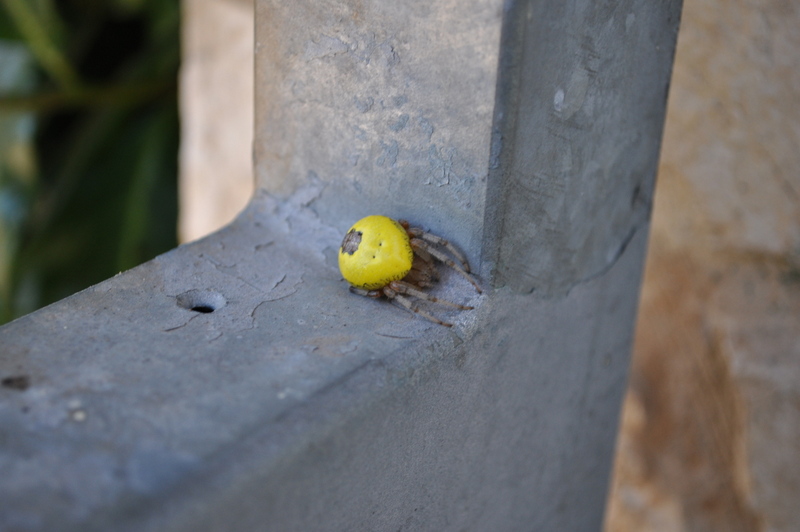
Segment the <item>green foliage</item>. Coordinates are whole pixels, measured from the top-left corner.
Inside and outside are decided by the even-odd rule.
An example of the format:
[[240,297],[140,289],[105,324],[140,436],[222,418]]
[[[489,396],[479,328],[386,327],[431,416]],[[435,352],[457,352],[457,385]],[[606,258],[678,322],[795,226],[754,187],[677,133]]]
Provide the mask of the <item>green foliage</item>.
[[178,120],[177,113],[177,71],[179,59],[179,0],[0,0],[0,323],[57,300],[151,258],[176,245]]

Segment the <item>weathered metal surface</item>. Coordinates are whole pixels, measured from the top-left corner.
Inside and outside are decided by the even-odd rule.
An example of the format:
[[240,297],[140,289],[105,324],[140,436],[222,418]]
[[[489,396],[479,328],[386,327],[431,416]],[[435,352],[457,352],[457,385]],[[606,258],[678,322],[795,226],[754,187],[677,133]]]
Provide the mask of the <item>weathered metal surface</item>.
[[612,2],[538,0],[529,2],[510,2],[514,15],[507,18],[501,69],[485,223],[486,261],[497,277],[497,284],[548,296],[563,294],[576,284],[601,273],[613,263],[638,229],[643,229],[649,218],[681,3],[632,1]]
[[[26,376],[28,389],[1,389],[0,418],[3,434],[0,527],[10,530],[339,530],[368,529],[455,530],[472,522],[509,531],[531,523],[535,529],[583,529],[601,521],[621,394],[624,387],[643,238],[608,275],[573,290],[568,298],[544,302],[503,291],[479,297],[466,281],[455,275],[446,277],[444,295],[478,306],[476,311],[449,314],[456,328],[442,328],[383,302],[357,297],[347,291],[331,256],[340,235],[315,217],[310,209],[263,198],[225,232],[177,250],[1,329],[1,376]],[[207,313],[187,310],[180,296],[189,292],[198,304],[218,309]]]
[[256,102],[256,185],[276,193],[287,193],[311,179],[326,184],[325,199],[317,208],[322,216],[343,221],[342,230],[365,215],[376,214],[404,217],[438,231],[445,231],[477,263],[480,256],[485,193],[503,2],[499,0],[442,1],[408,0],[402,2],[333,0],[303,2],[257,1],[256,80],[259,92]]
[[[1,388],[0,526],[13,530],[461,530],[579,530],[600,528],[616,427],[627,367],[646,232],[638,229],[589,280],[577,277],[567,254],[553,252],[551,286],[575,278],[570,291],[545,300],[526,293],[518,261],[539,267],[529,246],[537,237],[536,213],[545,206],[510,188],[516,161],[527,149],[528,137],[503,138],[533,128],[532,109],[502,98],[500,110],[521,113],[509,130],[493,117],[495,86],[504,94],[511,51],[501,49],[500,26],[506,16],[504,46],[538,41],[537,53],[563,54],[565,73],[575,69],[572,46],[538,40],[529,21],[519,42],[510,27],[528,3],[479,1],[431,6],[423,2],[283,2],[258,0],[256,162],[258,191],[247,211],[231,226],[0,329],[0,377],[18,379]],[[446,314],[456,327],[442,328],[388,304],[351,295],[337,272],[336,251],[345,230],[357,219],[372,212],[406,217],[454,240],[476,263],[483,242],[487,268],[509,286],[480,295],[459,275],[445,275],[438,293],[477,309]],[[582,171],[570,183],[570,194],[581,195],[580,182],[598,193],[577,203],[585,206],[550,227],[549,245],[616,241],[616,231],[586,240],[584,228],[604,225],[598,213],[611,213],[615,227],[644,227],[646,216],[631,208],[630,174],[610,171],[595,188],[596,173]],[[595,26],[605,48],[628,49],[625,28],[647,43],[655,42],[648,31],[632,29],[645,12],[662,13],[645,2],[626,2]],[[611,131],[591,129],[572,137],[574,159],[587,167]],[[494,126],[494,145],[503,140],[489,200],[500,205],[483,215]],[[660,132],[664,94],[635,116]],[[635,145],[637,160],[655,160],[657,141]],[[572,0],[563,15],[585,11],[589,2]],[[667,49],[675,44],[672,30],[659,33]],[[562,110],[576,106],[566,84]],[[514,75],[524,81],[532,66],[519,65]],[[555,7],[532,1],[532,14]],[[615,115],[624,131],[632,114]],[[531,99],[521,85],[517,101]],[[629,23],[615,26],[616,11]]]

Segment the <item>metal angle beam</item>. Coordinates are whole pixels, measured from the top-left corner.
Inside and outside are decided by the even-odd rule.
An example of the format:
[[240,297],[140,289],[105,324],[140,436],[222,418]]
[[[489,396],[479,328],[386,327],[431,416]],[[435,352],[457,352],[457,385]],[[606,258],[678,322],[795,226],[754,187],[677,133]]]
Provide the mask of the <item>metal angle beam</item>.
[[[11,530],[315,530],[406,529],[579,530],[600,528],[619,410],[626,376],[647,228],[647,203],[652,184],[680,3],[615,2],[421,2],[257,0],[256,194],[246,212],[221,232],[176,250],[0,329],[0,431],[0,527]],[[390,305],[350,294],[335,265],[342,234],[357,217],[375,213],[407,218],[454,240],[481,269],[485,293],[479,296],[463,278],[446,272],[437,294],[477,307],[472,311],[446,313],[456,326],[446,329]],[[629,85],[647,93],[619,111]]]

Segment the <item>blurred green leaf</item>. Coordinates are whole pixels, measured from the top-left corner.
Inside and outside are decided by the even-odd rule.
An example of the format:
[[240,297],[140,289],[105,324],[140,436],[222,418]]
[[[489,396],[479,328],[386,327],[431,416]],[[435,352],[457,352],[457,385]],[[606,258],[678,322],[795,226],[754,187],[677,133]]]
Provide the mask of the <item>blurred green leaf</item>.
[[52,2],[48,0],[31,1],[27,0],[2,0],[5,8],[30,49],[39,62],[41,66],[64,90],[72,90],[77,88],[79,84],[78,77],[72,66],[61,51],[62,47],[59,42],[63,33],[59,19]]
[[174,156],[175,147],[170,140],[175,136],[173,116],[171,110],[164,110],[159,112],[144,124],[139,138],[133,170],[122,213],[122,225],[120,233],[116,268],[121,271],[131,268],[139,263],[147,244],[147,232],[150,225],[149,220],[153,215],[150,199],[153,195],[164,168],[169,166],[169,158]]
[[[0,112],[0,323],[11,317],[13,304],[12,270],[19,245],[20,232],[30,206],[30,198],[35,184],[36,166],[33,144],[35,122],[33,114],[22,112]],[[0,93],[12,90],[21,91],[32,87],[34,82],[33,57],[22,44],[11,41],[0,41]]]
[[[23,30],[23,24],[0,23],[0,34],[27,45],[28,60],[35,56],[44,76],[31,76],[32,84],[0,90],[0,116],[25,115],[38,123],[34,138],[28,139],[33,183],[25,198],[24,221],[18,221],[16,251],[10,259],[12,284],[7,290],[0,322],[62,298],[176,246],[178,117],[177,112],[177,73],[179,58],[179,4],[177,0],[65,0],[0,0],[6,9],[22,1],[38,28],[52,28],[45,42],[36,31]],[[53,85],[49,80],[58,78],[51,65],[42,59],[42,44],[57,47],[77,79]],[[0,78],[8,71],[0,64]]]

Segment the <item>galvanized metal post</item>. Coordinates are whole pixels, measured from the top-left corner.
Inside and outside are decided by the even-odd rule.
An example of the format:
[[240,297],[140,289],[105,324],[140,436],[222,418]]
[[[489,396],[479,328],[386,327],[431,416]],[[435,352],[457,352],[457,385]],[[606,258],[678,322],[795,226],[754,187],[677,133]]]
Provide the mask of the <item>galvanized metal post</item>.
[[[0,466],[0,525],[14,530],[592,530],[601,526],[618,416],[625,380],[680,2],[502,1],[257,0],[256,196],[234,224],[205,240],[186,246],[0,329],[2,391]],[[344,230],[356,219],[372,212],[407,218],[455,241],[481,269],[488,290],[480,297],[458,276],[445,274],[440,293],[477,306],[474,311],[451,314],[456,326],[448,330],[385,304],[350,295],[336,270],[336,251]]]

